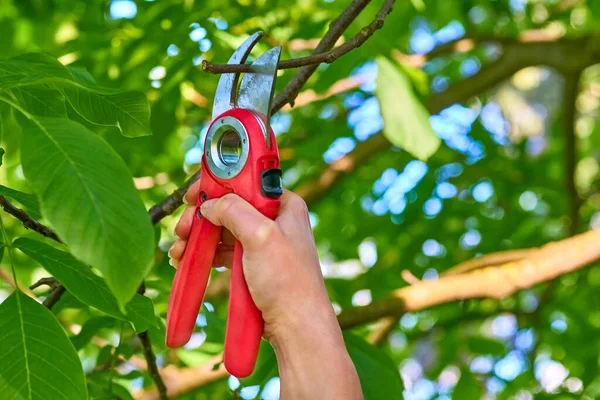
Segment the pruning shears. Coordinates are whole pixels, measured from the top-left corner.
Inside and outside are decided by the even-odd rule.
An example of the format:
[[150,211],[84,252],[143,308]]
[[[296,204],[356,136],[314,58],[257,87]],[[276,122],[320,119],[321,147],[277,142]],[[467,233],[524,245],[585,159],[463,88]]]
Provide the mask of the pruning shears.
[[[235,193],[247,201],[268,218],[274,219],[279,211],[282,189],[279,156],[274,133],[269,125],[271,106],[281,49],[277,47],[267,51],[253,62],[249,72],[245,73],[238,88],[240,73],[226,73],[221,75],[217,88],[213,107],[212,118],[206,137],[200,175],[200,190],[189,239],[175,276],[170,297],[167,317],[166,346],[173,348],[185,345],[190,339],[205,292],[217,246],[221,239],[222,228],[212,224],[201,215],[200,206],[206,200],[220,197],[228,193]],[[249,292],[242,266],[242,245],[236,240],[234,247],[229,307],[224,352],[224,364],[229,373],[237,377],[247,377],[254,369],[263,330],[264,321]],[[232,55],[227,64],[243,64],[251,51],[263,34],[258,32],[248,38]]]

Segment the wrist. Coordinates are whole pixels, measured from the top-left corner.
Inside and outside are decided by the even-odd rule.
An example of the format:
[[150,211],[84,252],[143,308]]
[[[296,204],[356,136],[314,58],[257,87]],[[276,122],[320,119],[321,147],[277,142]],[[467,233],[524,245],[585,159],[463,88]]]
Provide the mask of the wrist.
[[[363,399],[355,368],[347,352],[341,331],[331,304],[304,303],[302,309],[297,312],[289,312],[288,317],[279,324],[272,326],[270,340],[276,354],[282,386],[281,390],[282,398],[298,399],[313,398],[318,393],[322,398],[335,399]],[[315,370],[320,372],[315,376]]]

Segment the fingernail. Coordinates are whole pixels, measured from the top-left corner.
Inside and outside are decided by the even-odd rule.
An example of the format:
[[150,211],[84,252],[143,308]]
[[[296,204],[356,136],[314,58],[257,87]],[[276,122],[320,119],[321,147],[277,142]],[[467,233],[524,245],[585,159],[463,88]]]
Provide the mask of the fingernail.
[[169,265],[173,266],[174,268],[175,264],[174,266],[174,261],[173,259],[169,257],[169,262],[168,260]]
[[182,199],[182,202],[187,205],[189,204],[187,198],[185,194]]

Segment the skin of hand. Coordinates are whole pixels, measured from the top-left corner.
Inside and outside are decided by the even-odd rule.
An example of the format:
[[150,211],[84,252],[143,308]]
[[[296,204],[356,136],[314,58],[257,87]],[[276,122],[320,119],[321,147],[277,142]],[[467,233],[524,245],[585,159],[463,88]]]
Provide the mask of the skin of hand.
[[[262,313],[265,324],[264,337],[271,342],[277,356],[281,382],[281,399],[363,399],[362,392],[356,371],[347,353],[339,326],[325,287],[306,206],[303,200],[292,192],[285,191],[281,199],[281,207],[277,218],[273,221],[265,217],[248,203],[234,193],[204,202],[201,208],[202,215],[216,225],[224,227],[221,242],[218,246],[213,265],[231,267],[233,256],[233,244],[236,237],[240,241],[244,250],[243,257],[244,274],[253,300]],[[184,212],[175,230],[178,239],[169,250],[170,263],[176,268],[183,254],[190,233],[195,207],[188,207]],[[195,206],[200,184],[196,182],[189,190],[185,198],[189,206]]]

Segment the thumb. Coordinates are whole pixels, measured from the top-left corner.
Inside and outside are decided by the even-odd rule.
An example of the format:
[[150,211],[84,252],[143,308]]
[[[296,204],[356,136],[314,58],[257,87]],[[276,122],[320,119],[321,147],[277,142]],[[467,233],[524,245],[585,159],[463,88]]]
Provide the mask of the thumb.
[[228,229],[241,243],[245,250],[263,247],[276,236],[281,234],[275,222],[264,216],[249,203],[237,195],[233,194],[228,194],[220,198],[208,200],[201,205],[201,212],[203,216],[215,225],[222,226]]

